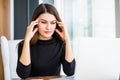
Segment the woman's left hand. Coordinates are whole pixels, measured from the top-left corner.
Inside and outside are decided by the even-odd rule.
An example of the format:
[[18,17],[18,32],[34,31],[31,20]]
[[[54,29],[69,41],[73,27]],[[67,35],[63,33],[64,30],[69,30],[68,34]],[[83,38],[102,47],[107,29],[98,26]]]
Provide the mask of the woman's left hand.
[[57,22],[58,26],[62,29],[62,32],[60,31],[56,28],[56,30],[55,30],[60,36],[63,40],[63,42],[64,40],[66,44],[65,47],[65,60],[69,62],[72,62],[74,58],[72,52],[70,40],[68,34],[67,29],[62,22]]
[[59,31],[56,27],[56,30],[55,31],[59,34],[63,41],[65,41],[69,39],[69,38],[68,34],[67,29],[63,23],[61,22],[59,22],[57,21],[58,26],[63,30],[61,31]]

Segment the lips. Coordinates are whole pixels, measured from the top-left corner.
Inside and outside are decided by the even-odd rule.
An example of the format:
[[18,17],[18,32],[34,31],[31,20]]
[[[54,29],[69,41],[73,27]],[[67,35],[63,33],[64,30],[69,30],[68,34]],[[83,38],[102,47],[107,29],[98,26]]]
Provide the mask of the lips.
[[45,31],[46,34],[51,34],[53,32],[51,31]]

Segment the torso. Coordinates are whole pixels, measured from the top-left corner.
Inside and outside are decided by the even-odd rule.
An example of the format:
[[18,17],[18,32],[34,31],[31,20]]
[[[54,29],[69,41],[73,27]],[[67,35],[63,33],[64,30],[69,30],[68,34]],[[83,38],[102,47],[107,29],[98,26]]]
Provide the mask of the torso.
[[64,44],[63,42],[58,42],[60,41],[54,38],[50,40],[45,41],[39,40],[38,39],[37,45],[36,43],[33,47],[32,45],[30,50],[31,56],[31,70],[32,68],[31,72],[31,76],[35,76],[40,75],[38,76],[47,75],[45,76],[50,75],[58,75],[60,74],[60,70],[61,64],[62,55],[64,55],[64,50],[63,52]]

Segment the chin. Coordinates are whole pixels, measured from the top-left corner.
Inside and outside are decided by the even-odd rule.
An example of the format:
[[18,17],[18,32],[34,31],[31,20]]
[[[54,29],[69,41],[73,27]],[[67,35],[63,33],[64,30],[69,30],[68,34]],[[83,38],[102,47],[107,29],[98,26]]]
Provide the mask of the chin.
[[53,34],[46,34],[45,37],[49,37],[47,38],[52,37]]
[[49,39],[50,37],[51,39],[52,35],[48,36],[44,36],[44,37]]

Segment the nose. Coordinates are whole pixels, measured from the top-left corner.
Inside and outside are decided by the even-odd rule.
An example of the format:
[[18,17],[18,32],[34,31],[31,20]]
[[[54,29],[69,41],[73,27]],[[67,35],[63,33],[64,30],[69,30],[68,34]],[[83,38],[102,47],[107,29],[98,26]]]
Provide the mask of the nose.
[[48,31],[51,27],[52,26],[48,23],[46,27],[47,30],[48,28]]

